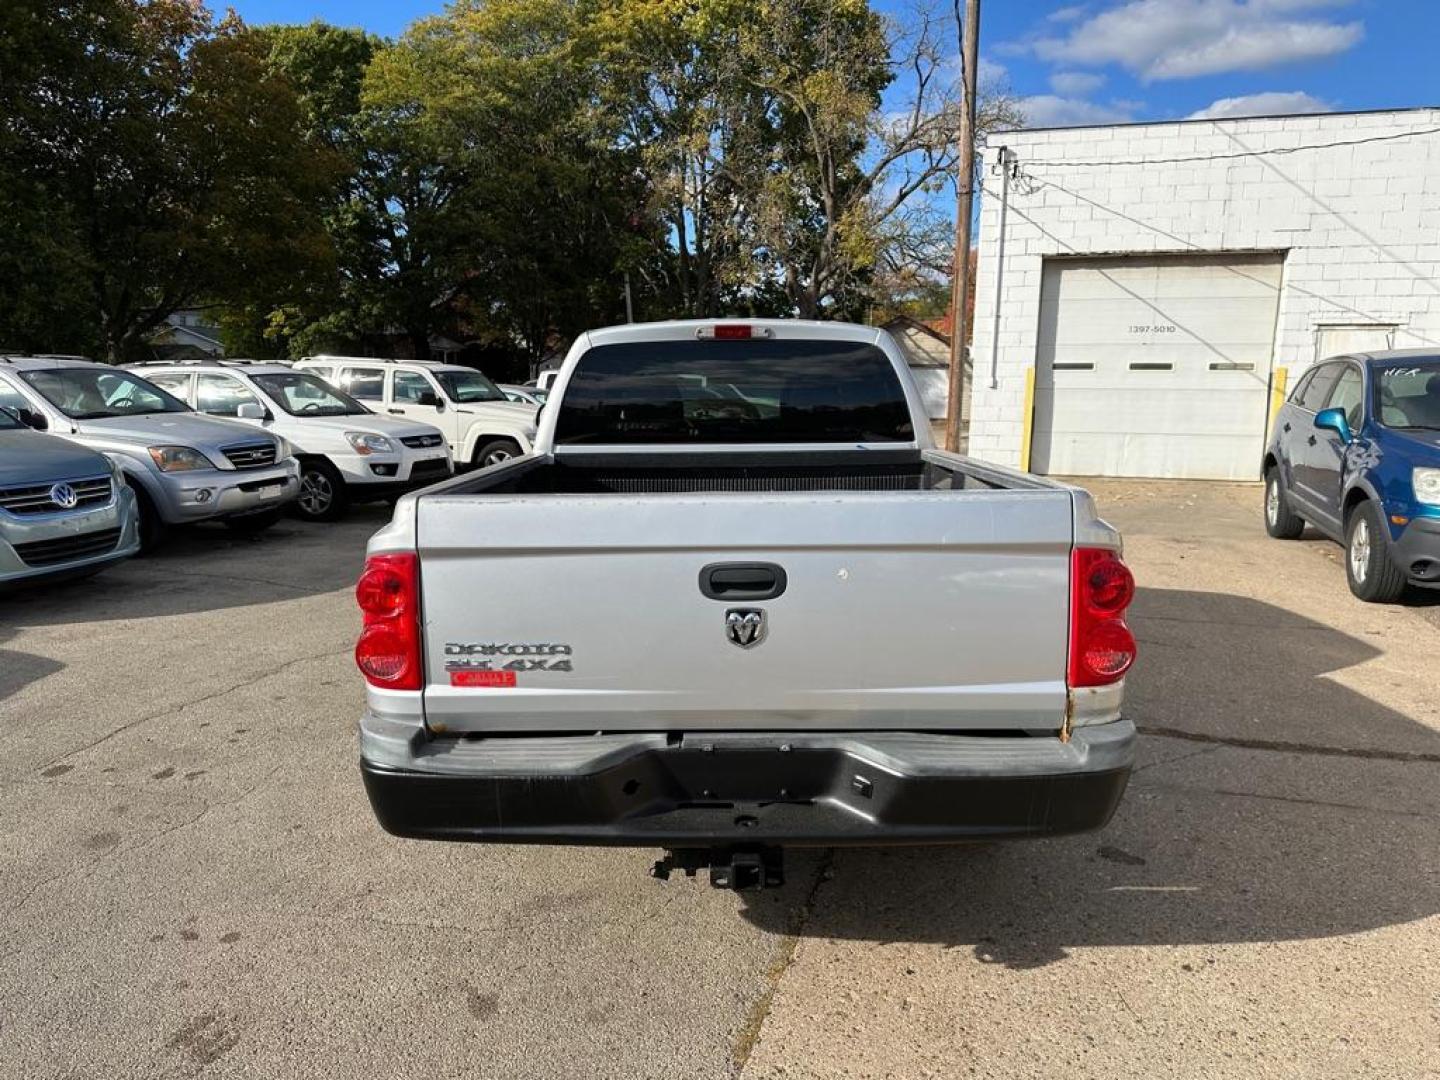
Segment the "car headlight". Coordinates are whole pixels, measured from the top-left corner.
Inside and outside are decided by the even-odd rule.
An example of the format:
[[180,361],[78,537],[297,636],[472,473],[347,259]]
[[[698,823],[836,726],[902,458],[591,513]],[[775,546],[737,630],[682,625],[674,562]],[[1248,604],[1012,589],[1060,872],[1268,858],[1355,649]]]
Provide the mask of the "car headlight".
[[276,461],[277,463],[286,461],[293,456],[293,445],[285,438],[279,435],[275,436],[277,443],[277,454]]
[[359,432],[345,432],[345,438],[359,455],[366,456],[375,453],[389,453],[394,452],[394,446],[390,440],[383,435]]
[[1422,503],[1430,505],[1440,505],[1440,468],[1414,468],[1412,475],[1412,484],[1416,500]]
[[203,453],[190,447],[170,445],[148,447],[148,451],[157,468],[163,472],[173,472],[214,469],[214,465]]

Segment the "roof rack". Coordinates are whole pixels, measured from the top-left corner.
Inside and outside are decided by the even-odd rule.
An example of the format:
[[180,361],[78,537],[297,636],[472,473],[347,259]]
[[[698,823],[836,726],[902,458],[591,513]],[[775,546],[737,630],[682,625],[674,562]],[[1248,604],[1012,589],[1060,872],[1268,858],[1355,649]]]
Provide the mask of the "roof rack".
[[263,360],[248,358],[188,357],[183,359],[171,360],[156,359],[141,361],[127,366],[132,368],[153,367],[242,367],[254,365],[268,365],[287,366],[287,362],[278,360]]
[[353,356],[330,354],[316,354],[301,357],[301,361],[345,362],[381,364],[418,364],[442,366],[446,366],[448,362],[434,359],[416,360],[406,358]]

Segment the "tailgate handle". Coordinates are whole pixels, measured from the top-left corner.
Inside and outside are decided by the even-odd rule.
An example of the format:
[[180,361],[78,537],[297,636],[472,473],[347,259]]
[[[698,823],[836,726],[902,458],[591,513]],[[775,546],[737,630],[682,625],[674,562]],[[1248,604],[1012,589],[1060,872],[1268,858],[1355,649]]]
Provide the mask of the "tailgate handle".
[[705,566],[700,572],[699,585],[701,592],[708,598],[725,601],[755,601],[772,599],[779,596],[785,591],[787,580],[785,572],[780,566],[770,563],[718,563]]

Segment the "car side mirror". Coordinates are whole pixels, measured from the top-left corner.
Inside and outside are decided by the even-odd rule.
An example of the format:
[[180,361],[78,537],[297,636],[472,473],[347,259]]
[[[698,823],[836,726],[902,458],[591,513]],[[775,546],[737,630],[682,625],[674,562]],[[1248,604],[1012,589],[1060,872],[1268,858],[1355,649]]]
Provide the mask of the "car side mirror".
[[442,409],[446,406],[440,401],[440,395],[433,390],[422,390],[415,397],[415,405],[427,405],[434,409]]
[[1336,407],[1323,410],[1316,414],[1313,425],[1318,429],[1333,431],[1338,434],[1343,443],[1347,444],[1353,441],[1354,436],[1347,419],[1345,411],[1340,408]]
[[248,402],[238,405],[236,413],[236,418],[246,420],[266,420],[268,411],[263,405],[253,402]]
[[17,410],[17,414],[20,421],[36,431],[47,431],[49,426],[47,418],[41,413],[23,407]]

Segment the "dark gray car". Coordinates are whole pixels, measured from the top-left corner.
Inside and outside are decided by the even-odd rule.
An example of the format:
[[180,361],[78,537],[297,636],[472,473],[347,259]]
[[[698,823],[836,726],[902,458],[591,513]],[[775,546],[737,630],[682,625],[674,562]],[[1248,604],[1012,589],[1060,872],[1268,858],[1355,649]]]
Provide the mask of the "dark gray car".
[[140,550],[136,500],[119,470],[108,457],[66,440],[32,432],[13,411],[0,407],[0,589],[19,582],[93,573]]

